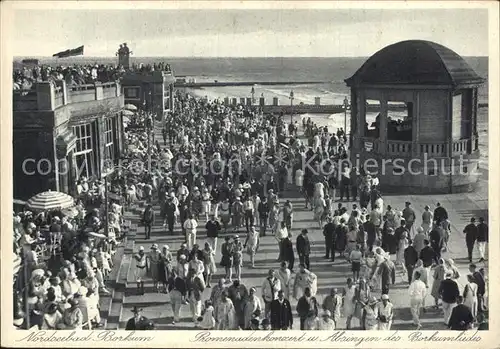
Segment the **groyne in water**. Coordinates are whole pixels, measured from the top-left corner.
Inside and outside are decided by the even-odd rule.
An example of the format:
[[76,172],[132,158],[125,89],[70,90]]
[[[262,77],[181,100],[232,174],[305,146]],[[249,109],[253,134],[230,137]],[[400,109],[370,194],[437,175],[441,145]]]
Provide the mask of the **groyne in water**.
[[260,82],[252,81],[228,82],[221,82],[217,81],[211,82],[184,82],[178,81],[173,85],[178,88],[190,88],[213,87],[236,86],[250,86],[259,85],[263,86],[278,85],[291,85],[322,84],[331,83],[328,81],[270,81],[266,82],[258,81]]

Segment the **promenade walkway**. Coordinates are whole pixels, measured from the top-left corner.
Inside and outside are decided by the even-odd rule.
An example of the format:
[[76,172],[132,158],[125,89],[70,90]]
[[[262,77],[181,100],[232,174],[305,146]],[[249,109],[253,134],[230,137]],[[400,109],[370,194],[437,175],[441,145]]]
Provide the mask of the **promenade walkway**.
[[[388,204],[397,209],[403,209],[405,201],[410,201],[417,216],[417,224],[421,223],[421,215],[425,205],[430,205],[432,210],[439,201],[448,211],[452,225],[452,231],[448,251],[443,256],[453,258],[460,269],[461,277],[459,281],[461,286],[465,285],[468,265],[464,238],[462,231],[472,216],[488,218],[488,194],[487,181],[482,181],[477,192],[465,194],[441,195],[424,195],[384,196],[384,206]],[[194,328],[188,305],[182,306],[181,313],[181,321],[171,326],[172,312],[168,295],[154,292],[152,281],[146,283],[146,294],[142,296],[136,295],[134,273],[136,264],[132,262],[129,268],[119,273],[126,274],[127,283],[125,289],[117,293],[114,302],[114,314],[118,316],[108,328],[124,328],[125,323],[132,315],[131,310],[135,305],[143,309],[143,315],[155,322],[159,330],[188,329]],[[305,209],[304,201],[293,187],[283,195],[282,202],[288,198],[292,201],[294,208],[293,243],[302,228],[308,228],[312,247],[311,260],[311,269],[318,277],[318,291],[317,298],[320,304],[333,286],[340,289],[345,286],[347,277],[351,276],[350,265],[340,258],[333,262],[323,258],[325,252],[322,231],[314,220],[311,211]],[[137,226],[143,205],[138,205],[127,214],[132,223],[132,231],[125,252],[124,259],[131,259],[131,247],[135,253],[141,245],[148,251],[154,242],[161,246],[167,243],[174,254],[184,240],[181,235],[180,226],[176,226],[175,234],[171,236],[165,232],[159,217],[153,227],[151,240],[145,240],[144,229]],[[261,237],[260,248],[256,257],[256,269],[249,269],[249,256],[244,253],[244,265],[242,271],[242,282],[247,288],[256,287],[259,298],[261,286],[270,268],[278,269],[277,254],[277,243],[273,236]],[[392,328],[403,330],[414,329],[410,312],[406,277],[397,272],[396,284],[392,286],[389,293],[391,300],[395,307],[395,314]],[[435,310],[429,310],[421,316],[423,329],[444,329],[442,314]],[[206,237],[204,229],[205,222],[201,219],[197,242],[202,247]],[[290,299],[295,316],[293,329],[299,329],[299,320],[295,312],[296,300]],[[212,280],[213,285],[223,276],[224,270],[219,266]],[[216,263],[220,262],[220,246],[226,234],[222,234],[217,247]],[[161,140],[161,129],[155,128],[155,137]],[[202,298],[207,300],[212,289],[206,289]],[[345,328],[345,318],[342,317],[338,328]],[[158,203],[154,203],[154,209],[158,214],[160,210]],[[427,305],[433,305],[433,299],[429,295]],[[478,261],[479,257],[475,250],[473,259]],[[353,319],[353,327],[359,326],[359,322]],[[240,231],[240,238],[245,238],[245,231]],[[350,210],[353,202],[345,203]],[[478,267],[487,267],[486,263],[480,263]],[[376,291],[375,296],[379,297],[380,293]]]

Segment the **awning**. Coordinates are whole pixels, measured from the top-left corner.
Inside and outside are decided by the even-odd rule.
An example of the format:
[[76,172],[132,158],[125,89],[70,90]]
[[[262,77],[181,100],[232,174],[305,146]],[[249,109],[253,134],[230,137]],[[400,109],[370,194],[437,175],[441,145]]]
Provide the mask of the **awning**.
[[77,138],[70,130],[66,130],[58,136],[56,140],[56,147],[57,151],[60,156],[59,157],[65,156],[76,146]]

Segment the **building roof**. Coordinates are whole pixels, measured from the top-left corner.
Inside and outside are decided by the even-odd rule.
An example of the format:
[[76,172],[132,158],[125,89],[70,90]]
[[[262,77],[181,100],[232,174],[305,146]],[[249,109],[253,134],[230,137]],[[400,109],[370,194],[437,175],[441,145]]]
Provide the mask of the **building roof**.
[[385,84],[398,85],[448,85],[455,87],[462,85],[479,85],[485,81],[478,75],[461,56],[448,48],[434,42],[419,40],[409,40],[396,43],[382,49],[369,58],[353,76],[345,80],[348,86]]

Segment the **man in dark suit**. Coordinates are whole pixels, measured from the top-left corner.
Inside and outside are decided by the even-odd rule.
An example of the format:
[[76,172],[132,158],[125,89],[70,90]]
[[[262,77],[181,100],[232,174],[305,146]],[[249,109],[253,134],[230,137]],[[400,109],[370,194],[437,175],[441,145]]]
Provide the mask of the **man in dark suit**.
[[283,261],[287,262],[289,268],[292,273],[293,271],[294,263],[295,259],[294,256],[293,245],[291,239],[292,236],[290,232],[287,238],[286,238],[282,240],[283,256]]
[[307,229],[302,229],[301,234],[297,237],[296,244],[297,251],[299,258],[300,263],[305,265],[306,269],[310,270],[310,262],[309,258],[310,252],[310,244],[308,236],[308,232]]
[[271,302],[270,311],[270,321],[272,330],[287,330],[292,328],[293,322],[293,317],[292,313],[291,306],[288,300],[284,298],[284,293],[281,289],[278,293],[278,298]]
[[440,224],[443,221],[447,219],[448,219],[448,214],[445,208],[441,206],[441,205],[439,202],[435,205],[437,206],[435,210],[433,215],[434,219],[436,222],[436,224]]
[[165,222],[164,224],[167,228],[170,235],[174,235],[175,215],[176,209],[177,209],[172,197],[168,196],[167,201],[164,205],[163,209]]
[[458,295],[457,301],[457,305],[453,308],[448,324],[448,328],[451,330],[464,331],[472,328],[472,323],[473,325],[474,318],[471,311],[468,307],[463,304],[463,297]]
[[330,251],[332,255],[332,261],[334,261],[335,249],[335,226],[332,221],[332,217],[328,217],[328,223],[324,226],[323,233],[323,234],[325,238],[325,247],[326,251],[325,258],[328,259],[330,258]]
[[146,239],[150,239],[152,225],[154,224],[155,217],[155,213],[153,209],[151,204],[148,204],[143,214],[142,221],[145,227],[145,237]]
[[405,250],[404,253],[404,261],[408,276],[408,283],[411,284],[412,280],[413,273],[414,267],[419,257],[418,253],[414,247],[411,241],[410,240],[409,245]]
[[140,309],[136,306],[134,306],[132,310],[134,316],[130,319],[127,322],[125,330],[129,331],[142,330],[147,330],[155,326],[153,326],[152,322],[145,317],[141,315],[142,309]]
[[472,263],[472,255],[474,247],[474,245],[478,235],[478,229],[475,223],[475,219],[476,218],[472,217],[469,224],[464,228],[463,232],[465,235],[466,244],[468,252],[468,258],[470,263]]
[[430,274],[432,265],[436,258],[436,255],[434,250],[430,247],[429,243],[428,239],[424,240],[424,247],[420,252],[419,258],[423,261],[423,266],[425,269],[427,273],[427,279],[429,282],[430,278]]
[[443,247],[444,238],[443,240],[444,233],[443,235],[442,230],[442,229],[440,225],[435,225],[429,234],[430,245],[431,247],[434,251],[434,263],[435,261],[436,265],[441,257],[441,251]]
[[445,279],[441,283],[438,290],[442,300],[442,306],[444,314],[444,321],[445,325],[448,325],[453,308],[456,306],[457,300],[460,295],[460,291],[458,285],[455,280],[452,279],[453,273],[449,272],[445,274]]

